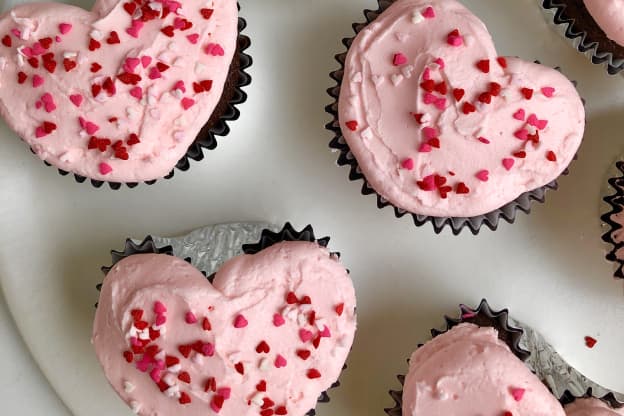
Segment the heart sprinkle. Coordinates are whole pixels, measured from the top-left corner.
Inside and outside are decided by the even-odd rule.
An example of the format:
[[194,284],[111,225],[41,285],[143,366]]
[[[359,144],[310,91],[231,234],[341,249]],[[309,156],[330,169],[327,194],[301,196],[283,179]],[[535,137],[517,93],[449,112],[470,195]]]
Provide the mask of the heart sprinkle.
[[238,329],[247,327],[248,323],[248,322],[244,316],[239,314],[239,315],[236,316],[234,323],[234,327]]
[[594,348],[597,343],[597,340],[594,338],[590,336],[587,336],[584,338],[586,346],[591,349]]
[[514,399],[514,400],[518,402],[522,400],[524,396],[526,390],[522,388],[511,388],[510,390],[511,394]]

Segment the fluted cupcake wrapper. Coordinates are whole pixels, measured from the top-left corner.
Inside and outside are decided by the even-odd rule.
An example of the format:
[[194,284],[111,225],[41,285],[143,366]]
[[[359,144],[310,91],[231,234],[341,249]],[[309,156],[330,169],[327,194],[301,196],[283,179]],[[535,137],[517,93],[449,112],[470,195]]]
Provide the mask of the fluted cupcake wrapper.
[[[284,241],[296,241],[315,242],[322,247],[327,247],[330,241],[330,237],[317,238],[311,225],[306,226],[298,232],[288,221],[281,230],[276,232],[269,229],[264,229],[261,233],[260,240],[256,243],[245,244],[241,247],[244,254],[255,254],[271,246]],[[152,236],[147,236],[142,242],[136,243],[131,239],[127,239],[122,250],[112,250],[111,255],[112,265],[100,268],[105,276],[116,264],[125,258],[139,254],[164,254],[174,256],[174,248],[170,245],[159,247]],[[331,400],[327,391],[323,391],[317,400],[318,403],[327,403]],[[201,271],[212,284],[214,274],[207,276],[206,271]],[[340,381],[336,380],[329,389],[340,387]],[[305,416],[315,416],[317,410],[311,409]],[[192,258],[185,258],[184,260],[192,265]],[[341,253],[332,252],[331,255],[339,257]],[[100,291],[102,284],[97,284],[97,290]],[[346,363],[342,368],[343,372],[347,367]]]
[[[624,68],[624,48],[608,38],[592,17],[581,0],[538,0],[539,4],[549,21],[553,23],[558,32],[567,39],[576,50],[583,54],[594,64],[604,66],[610,75],[619,74]],[[587,28],[587,24],[592,24],[591,28]]]
[[[347,52],[343,52],[335,56],[336,61],[340,64],[340,68],[329,75],[338,84],[326,91],[335,100],[325,108],[326,112],[332,115],[333,120],[325,126],[335,135],[328,146],[339,153],[337,165],[350,167],[349,177],[351,181],[363,181],[361,192],[364,195],[376,195],[378,209],[389,207],[393,208],[395,215],[398,219],[410,214],[415,225],[419,227],[431,222],[436,234],[440,234],[446,227],[450,228],[454,235],[459,235],[465,229],[469,229],[473,235],[477,235],[484,225],[492,231],[496,231],[501,219],[511,224],[515,222],[518,211],[530,214],[533,201],[540,203],[545,203],[545,195],[548,190],[558,190],[558,184],[556,180],[546,185],[522,194],[517,198],[500,208],[482,215],[471,217],[438,217],[422,215],[410,212],[395,206],[374,190],[363,174],[354,155],[345,141],[339,121],[338,110],[338,105],[341,87],[344,75]],[[366,23],[356,23],[352,25],[356,35],[388,8],[396,0],[378,0],[379,9],[375,10],[365,9],[364,14],[366,19]],[[342,43],[348,50],[356,37],[343,38]],[[568,175],[567,168],[561,175]],[[557,66],[555,70],[561,70]],[[577,82],[573,81],[575,87]]]
[[[513,354],[517,356],[520,360],[524,361],[530,356],[530,352],[524,349],[520,345],[520,341],[524,333],[523,329],[512,326],[509,321],[509,314],[507,309],[496,311],[491,308],[484,298],[476,309],[471,308],[465,305],[460,305],[460,316],[456,318],[445,316],[445,328],[440,330],[438,329],[432,329],[431,334],[433,338],[446,333],[454,327],[463,323],[470,323],[482,327],[494,327],[498,332],[498,338],[507,344]],[[389,416],[402,416],[403,392],[402,387],[401,390],[390,390],[389,393],[395,403],[393,407],[384,409]],[[406,375],[398,375],[397,378],[403,388]]]
[[593,398],[598,399],[606,403],[610,407],[614,409],[619,409],[624,408],[624,403],[620,402],[614,395],[613,392],[601,397],[596,397],[593,393],[591,388],[586,391],[584,395],[580,396],[576,396],[567,390],[559,400],[560,402],[564,406],[574,402],[578,399],[584,399]]
[[[248,24],[244,18],[238,17],[238,36],[236,53],[230,67],[222,96],[211,116],[188,149],[186,153],[177,163],[173,170],[162,179],[171,179],[174,175],[176,169],[180,171],[188,171],[191,166],[191,160],[200,161],[204,159],[206,150],[214,150],[218,143],[217,136],[227,136],[230,131],[228,122],[237,120],[240,116],[240,112],[237,106],[247,101],[247,95],[242,88],[251,84],[251,77],[246,70],[254,63],[252,57],[245,52],[251,45],[251,39],[242,33]],[[76,174],[58,169],[59,175],[64,176],[72,174],[76,182],[83,183],[88,180],[94,188],[101,188],[105,183],[113,190],[120,190],[124,185],[130,188],[134,188],[140,184],[136,182],[130,182],[124,183],[103,181],[92,179]],[[146,185],[154,185],[158,179],[142,182]],[[43,161],[47,166],[51,166],[49,162]]]
[[614,176],[607,181],[609,185],[608,190],[609,194],[602,199],[608,205],[607,212],[602,215],[603,227],[607,230],[602,236],[603,241],[608,244],[608,252],[605,258],[615,264],[614,278],[624,279],[624,256],[618,256],[619,253],[624,251],[624,241],[617,242],[616,234],[624,234],[624,227],[614,219],[615,216],[622,216],[624,223],[624,161],[620,161],[616,162]]

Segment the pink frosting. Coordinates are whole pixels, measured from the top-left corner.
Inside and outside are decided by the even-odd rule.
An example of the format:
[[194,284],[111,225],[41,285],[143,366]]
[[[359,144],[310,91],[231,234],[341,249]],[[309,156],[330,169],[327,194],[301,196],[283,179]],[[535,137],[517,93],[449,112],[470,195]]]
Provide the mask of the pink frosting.
[[[212,286],[199,271],[181,259],[164,255],[135,255],[120,261],[109,273],[104,282],[95,319],[92,341],[107,378],[119,395],[140,415],[208,415],[217,413],[227,416],[259,415],[261,410],[272,409],[276,415],[302,416],[316,405],[317,397],[337,380],[351,347],[356,327],[354,287],[346,270],[327,250],[313,243],[287,242],[275,245],[255,255],[245,255],[230,260],[217,272]],[[145,348],[157,345],[159,353],[133,354],[128,363],[124,357],[140,339],[149,334],[149,327],[161,331]],[[148,324],[145,336],[137,329],[145,325],[142,321]],[[142,310],[142,316],[136,317],[137,310]]]
[[597,399],[579,399],[565,407],[566,416],[611,416],[624,415],[624,409],[612,409],[605,403]]
[[396,206],[413,213],[434,216],[474,216],[490,212],[513,200],[523,193],[545,185],[557,178],[571,162],[581,143],[585,125],[583,104],[571,82],[555,70],[514,58],[499,58],[485,24],[455,0],[398,0],[358,35],[349,49],[339,101],[339,120],[343,134],[364,175],[376,192]]
[[[8,123],[34,150],[40,158],[64,170],[95,179],[116,182],[136,182],[160,178],[168,174],[182,157],[212,113],[222,94],[229,67],[236,49],[238,11],[236,0],[188,0],[181,3],[174,0],[143,1],[143,9],[125,1],[101,0],[96,2],[92,12],[59,3],[43,3],[20,5],[2,16],[0,23],[0,114]],[[140,14],[146,17],[155,14],[154,20],[143,22]],[[171,11],[161,19],[161,9]]]
[[614,41],[620,45],[624,46],[624,0],[584,0],[585,5],[596,22],[610,39]]
[[509,349],[506,344],[499,340],[495,329],[478,327],[471,324],[462,324],[422,346],[412,354],[408,374],[405,381],[403,396],[403,416],[447,415],[462,416],[487,415],[504,415],[506,411],[514,415],[531,416],[564,416],[564,410],[556,399],[540,381]]

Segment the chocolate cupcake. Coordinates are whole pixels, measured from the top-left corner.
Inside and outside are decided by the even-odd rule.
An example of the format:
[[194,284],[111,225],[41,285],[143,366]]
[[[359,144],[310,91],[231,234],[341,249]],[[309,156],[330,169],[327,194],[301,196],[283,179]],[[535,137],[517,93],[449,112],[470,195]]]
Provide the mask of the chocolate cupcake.
[[316,240],[310,226],[299,233],[288,224],[280,233],[263,232],[260,243],[242,247],[246,254],[227,261],[208,279],[188,262],[171,255],[171,247],[158,248],[150,238],[138,245],[128,241],[124,252],[113,252],[114,265],[106,269],[94,325],[93,340],[96,352],[109,381],[118,394],[140,415],[162,414],[201,415],[214,412],[224,415],[313,415],[316,401],[328,401],[327,389],[336,385],[355,334],[355,293],[347,271],[340,263],[337,254],[326,250],[328,239]]
[[239,113],[235,106],[247,98],[241,87],[250,83],[250,76],[244,72],[251,64],[251,58],[243,52],[250,46],[249,38],[241,34],[246,24],[239,16],[236,0],[208,3],[192,0],[183,4],[168,0],[163,2],[99,0],[90,12],[77,7],[58,3],[20,5],[0,17],[0,84],[0,115],[46,164],[55,166],[64,175],[71,173],[79,183],[89,179],[96,188],[107,182],[114,190],[125,184],[132,187],[143,181],[151,185],[156,179],[173,177],[174,168],[187,171],[191,160],[202,160],[204,149],[215,149],[216,137],[228,134],[227,121],[238,118]]
[[476,234],[483,224],[495,231],[501,218],[513,223],[517,210],[529,212],[532,199],[543,202],[545,190],[557,188],[556,180],[568,167],[580,146],[584,129],[584,108],[573,84],[558,71],[511,57],[499,56],[483,23],[455,0],[379,0],[379,10],[365,10],[366,23],[354,25],[356,37],[343,40],[349,51],[336,56],[342,67],[331,75],[339,84],[328,91],[336,101],[326,109],[335,119],[326,127],[336,134],[329,147],[340,151],[338,164],[351,166],[350,180],[364,180],[363,194],[376,194],[379,207],[393,206],[397,218],[410,213],[418,226],[431,221],[437,233],[448,225],[456,235],[466,227]]
[[468,415],[482,414],[495,415],[564,415],[563,408],[549,390],[529,369],[523,362],[530,354],[518,346],[523,330],[509,326],[506,311],[493,312],[484,300],[476,310],[462,306],[460,319],[447,319],[447,327],[444,331],[432,330],[433,340],[421,346],[413,353],[409,362],[409,374],[398,377],[403,386],[403,391],[390,391],[396,403],[395,407],[385,410],[389,416],[415,416],[439,414]]
[[609,210],[601,218],[607,231],[602,237],[603,241],[607,243],[610,248],[606,257],[609,261],[614,263],[616,267],[614,274],[615,278],[624,279],[624,162],[618,161],[616,165],[617,172],[614,177],[610,178],[608,182],[610,186],[610,194],[603,199],[608,204]]
[[573,44],[578,51],[589,57],[594,64],[605,65],[609,74],[613,75],[619,73],[624,67],[624,28],[621,23],[624,18],[624,3],[620,0],[541,0],[542,8],[547,11],[554,24],[561,26],[564,32],[564,36]]

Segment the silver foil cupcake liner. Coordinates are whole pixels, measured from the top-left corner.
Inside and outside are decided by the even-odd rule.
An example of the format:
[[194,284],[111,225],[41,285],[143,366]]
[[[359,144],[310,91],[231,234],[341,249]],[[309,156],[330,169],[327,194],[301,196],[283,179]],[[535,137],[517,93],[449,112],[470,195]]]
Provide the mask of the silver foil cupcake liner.
[[[176,169],[183,172],[188,171],[191,165],[191,160],[200,161],[204,159],[206,150],[214,150],[218,143],[217,136],[223,137],[228,135],[230,131],[229,122],[237,120],[240,116],[240,110],[236,107],[247,100],[247,95],[242,88],[251,84],[251,77],[247,70],[253,64],[253,59],[246,51],[251,45],[251,39],[243,33],[247,25],[245,18],[238,17],[238,30],[237,49],[226,80],[223,94],[213,113],[188,149],[185,155],[179,160],[174,168],[163,179],[172,179]],[[60,169],[57,172],[62,176],[72,175],[77,183],[83,183],[88,180],[93,187],[100,188],[106,183],[112,190],[120,190],[124,185],[130,188],[136,188],[140,182],[111,182],[92,179]],[[159,179],[142,182],[146,185],[154,185]],[[44,165],[53,166],[49,163],[44,161]]]
[[[376,195],[378,209],[389,207],[393,208],[396,218],[401,218],[410,214],[415,225],[419,227],[431,222],[436,234],[440,234],[446,227],[450,228],[454,235],[458,235],[466,228],[470,230],[473,235],[478,235],[483,225],[493,231],[497,229],[501,219],[511,224],[515,222],[518,211],[530,214],[533,201],[540,203],[545,203],[545,195],[548,190],[558,190],[557,180],[534,190],[523,193],[519,197],[498,209],[482,215],[471,217],[438,217],[422,215],[410,212],[395,206],[372,188],[360,169],[357,161],[345,140],[340,126],[338,114],[338,103],[344,74],[347,51],[334,56],[336,60],[340,65],[340,69],[331,72],[330,77],[338,84],[326,91],[335,100],[324,109],[334,118],[325,127],[335,135],[328,146],[339,153],[337,165],[350,167],[349,176],[350,181],[364,181],[360,192],[364,195]],[[354,23],[352,27],[356,35],[373,21],[391,5],[397,0],[378,0],[379,9],[375,10],[366,9],[364,12],[366,23]],[[342,40],[343,44],[348,50],[356,37],[349,37]],[[562,174],[568,175],[568,168]],[[554,68],[560,72],[559,67]],[[577,82],[573,81],[574,86]]]
[[[582,2],[576,1],[572,15],[569,0],[537,0],[540,6],[546,15],[547,19],[552,22],[562,36],[578,51],[587,57],[593,64],[604,66],[610,75],[619,74],[624,68],[624,48],[609,39],[595,21]],[[586,24],[593,24],[592,33],[588,32],[587,28],[582,25],[583,20]],[[614,53],[613,49],[621,49],[620,53]]]
[[[497,330],[499,339],[506,343],[514,354],[527,365],[560,401],[564,405],[580,398],[594,397],[604,401],[613,408],[619,408],[624,407],[624,394],[610,391],[593,382],[569,365],[541,335],[528,326],[510,317],[507,309],[496,311],[491,308],[486,300],[482,300],[478,308],[471,308],[465,305],[460,305],[460,314],[458,318],[445,317],[446,326],[443,330],[431,329],[432,338],[443,334],[461,323],[470,323],[483,327],[492,327]],[[389,416],[402,416],[402,389],[400,390],[390,390],[389,393],[395,403],[393,407],[384,409]],[[401,386],[404,385],[405,375],[397,376]]]
[[[105,276],[116,264],[125,258],[138,254],[164,254],[179,257],[193,265],[212,283],[214,275],[224,262],[236,256],[243,254],[255,254],[275,244],[285,241],[298,241],[315,242],[322,247],[328,247],[330,237],[317,238],[311,225],[307,226],[300,231],[296,230],[290,223],[286,223],[281,229],[274,225],[266,223],[233,223],[205,227],[194,231],[187,235],[174,238],[168,238],[153,236],[148,236],[140,242],[132,239],[127,239],[123,250],[111,250],[112,265],[100,268]],[[327,390],[317,398],[317,403],[328,403],[330,398]],[[340,387],[340,381],[336,380],[329,389]],[[314,416],[317,412],[312,408],[305,416]],[[100,291],[102,284],[98,284],[96,289]],[[341,256],[336,251],[330,255]],[[343,370],[347,368],[345,363]]]
[[618,161],[615,166],[616,170],[615,175],[608,180],[609,188],[608,186],[609,195],[603,198],[608,207],[608,211],[600,217],[606,230],[601,239],[607,244],[609,248],[606,259],[615,264],[614,278],[624,279],[624,259],[618,258],[618,253],[624,249],[624,241],[618,243],[613,236],[617,233],[624,233],[622,225],[613,220],[613,216],[618,215],[623,215],[624,209],[624,161]]

